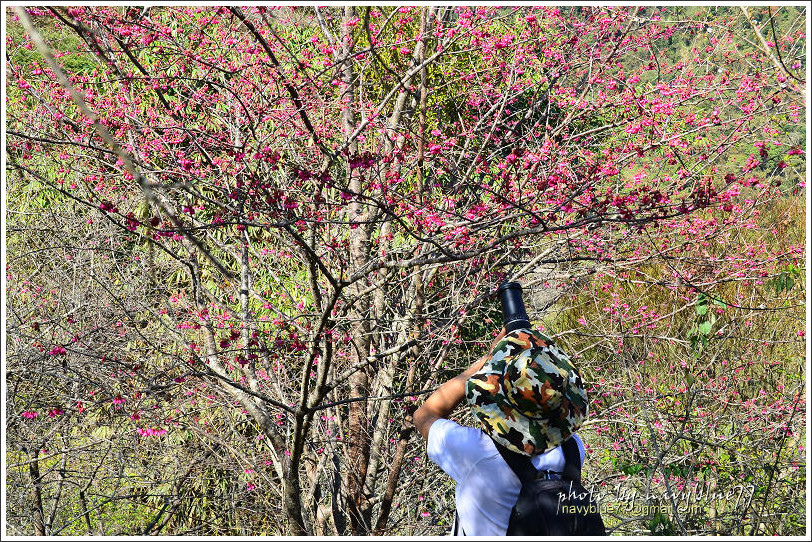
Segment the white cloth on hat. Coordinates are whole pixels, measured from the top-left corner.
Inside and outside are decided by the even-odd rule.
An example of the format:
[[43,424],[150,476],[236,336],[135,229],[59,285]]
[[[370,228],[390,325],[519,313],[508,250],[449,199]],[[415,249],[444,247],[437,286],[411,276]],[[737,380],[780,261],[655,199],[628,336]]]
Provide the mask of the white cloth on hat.
[[[505,536],[511,512],[517,500],[521,489],[521,482],[502,458],[490,437],[480,429],[462,426],[451,420],[438,418],[429,428],[427,450],[428,457],[456,482],[456,505],[462,532],[469,536]],[[531,462],[537,470],[563,471],[565,463],[563,450],[558,446],[542,454],[531,457]],[[585,457],[585,449],[579,437],[574,434],[579,450],[582,465]]]

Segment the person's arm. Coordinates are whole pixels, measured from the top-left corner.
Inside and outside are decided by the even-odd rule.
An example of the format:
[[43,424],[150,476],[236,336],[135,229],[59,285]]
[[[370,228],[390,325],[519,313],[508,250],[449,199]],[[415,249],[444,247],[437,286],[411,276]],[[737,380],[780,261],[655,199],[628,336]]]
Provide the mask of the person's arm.
[[463,399],[465,394],[465,382],[481,368],[488,359],[499,341],[505,336],[504,327],[490,346],[488,353],[475,362],[462,373],[452,378],[437,388],[415,412],[413,416],[414,425],[423,437],[427,441],[429,429],[436,419],[447,418]]

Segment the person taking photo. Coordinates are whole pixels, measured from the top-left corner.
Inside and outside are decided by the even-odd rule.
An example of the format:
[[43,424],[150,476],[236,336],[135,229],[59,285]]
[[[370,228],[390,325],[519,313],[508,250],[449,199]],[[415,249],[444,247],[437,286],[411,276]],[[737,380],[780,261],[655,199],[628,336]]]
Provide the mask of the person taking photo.
[[[415,427],[426,441],[428,458],[456,481],[456,517],[452,535],[497,536],[511,534],[605,534],[599,513],[566,517],[561,515],[561,503],[568,501],[562,492],[580,486],[580,470],[585,454],[583,443],[575,433],[587,415],[587,396],[580,376],[565,354],[549,339],[534,329],[502,329],[491,344],[488,352],[461,373],[439,386],[413,414]],[[465,398],[481,427],[465,427],[448,418]]]

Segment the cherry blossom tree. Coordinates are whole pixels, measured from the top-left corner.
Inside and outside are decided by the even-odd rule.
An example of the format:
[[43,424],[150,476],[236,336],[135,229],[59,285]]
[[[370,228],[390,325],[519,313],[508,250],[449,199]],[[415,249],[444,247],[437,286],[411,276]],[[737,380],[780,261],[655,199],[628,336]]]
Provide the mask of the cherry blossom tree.
[[[692,525],[677,508],[678,486],[693,482],[701,452],[681,453],[697,442],[722,464],[718,431],[745,439],[768,426],[777,446],[765,463],[796,461],[805,413],[801,388],[777,389],[804,378],[779,378],[763,393],[775,401],[763,416],[756,388],[743,390],[738,371],[752,378],[802,359],[803,328],[796,323],[805,250],[802,239],[784,234],[803,228],[804,12],[792,9],[538,7],[146,8],[93,6],[16,9],[7,15],[8,316],[7,427],[22,531],[53,535],[77,527],[106,534],[98,508],[120,501],[132,506],[130,533],[307,534],[440,533],[453,499],[413,439],[409,416],[416,401],[488,344],[500,321],[491,294],[501,279],[519,279],[533,297],[537,321],[570,347],[592,387],[593,416],[585,430],[586,443],[613,442],[625,461],[594,469],[597,486],[640,466],[671,509],[669,517],[645,517],[652,526],[680,532],[732,532],[742,524],[764,533],[766,496],[782,470],[745,472],[768,488],[741,508],[750,521]],[[760,323],[772,330],[793,328],[795,337],[767,336]],[[722,401],[729,416],[713,420],[711,405]],[[85,450],[113,450],[116,460],[101,460]],[[228,529],[203,501],[220,504]],[[97,465],[94,471],[70,472],[79,464]]]

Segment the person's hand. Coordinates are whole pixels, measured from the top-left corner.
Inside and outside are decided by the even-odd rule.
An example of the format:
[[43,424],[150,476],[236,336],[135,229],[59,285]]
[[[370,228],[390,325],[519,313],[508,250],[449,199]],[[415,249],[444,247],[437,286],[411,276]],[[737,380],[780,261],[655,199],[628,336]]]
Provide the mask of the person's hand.
[[466,381],[474,374],[479,371],[492,354],[499,341],[507,334],[503,326],[497,337],[492,341],[489,351],[460,374],[452,378],[437,388],[415,412],[413,418],[415,426],[424,439],[428,439],[429,429],[433,422],[441,418],[448,418],[453,410],[464,398]]

